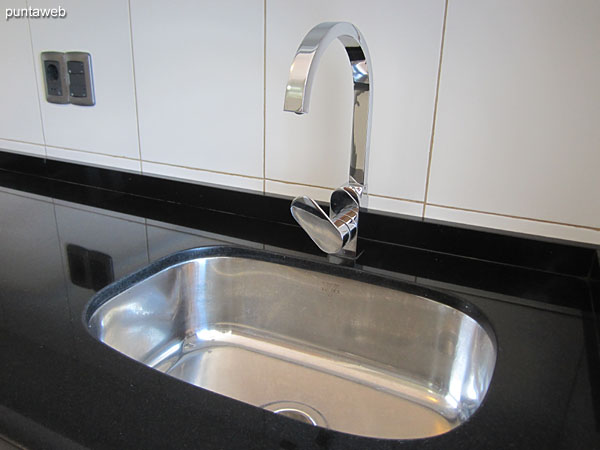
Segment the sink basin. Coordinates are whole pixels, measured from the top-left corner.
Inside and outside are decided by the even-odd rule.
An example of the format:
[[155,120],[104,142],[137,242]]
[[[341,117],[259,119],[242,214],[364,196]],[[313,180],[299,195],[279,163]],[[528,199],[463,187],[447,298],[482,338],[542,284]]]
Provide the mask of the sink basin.
[[480,405],[489,387],[496,359],[496,340],[484,317],[471,305],[450,296],[354,269],[235,247],[208,247],[175,253],[103,289],[92,298],[85,312],[85,322],[92,336],[116,350],[156,370],[202,388],[308,423],[356,435],[395,439],[420,438],[442,434],[465,422]]

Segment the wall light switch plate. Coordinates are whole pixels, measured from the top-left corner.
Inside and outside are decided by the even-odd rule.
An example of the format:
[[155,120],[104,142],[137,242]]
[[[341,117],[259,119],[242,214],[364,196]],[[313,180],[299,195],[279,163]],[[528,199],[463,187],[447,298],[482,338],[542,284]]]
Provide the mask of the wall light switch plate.
[[65,104],[69,103],[69,96],[67,76],[67,67],[64,53],[58,52],[41,52],[42,68],[46,90],[46,100],[52,103]]
[[72,104],[86,106],[93,106],[95,103],[95,98],[92,72],[91,55],[85,52],[67,52],[65,55],[69,86],[68,93],[68,101]]

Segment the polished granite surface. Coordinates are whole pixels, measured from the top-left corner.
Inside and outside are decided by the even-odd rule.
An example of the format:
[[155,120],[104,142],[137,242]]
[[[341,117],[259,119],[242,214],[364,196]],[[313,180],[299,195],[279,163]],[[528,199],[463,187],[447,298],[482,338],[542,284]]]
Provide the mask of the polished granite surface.
[[492,234],[482,231],[375,214],[365,214],[359,244],[364,251],[356,265],[362,270],[449,293],[477,307],[488,318],[498,340],[498,357],[490,388],[481,407],[464,425],[437,437],[408,441],[363,438],[307,425],[193,386],[150,369],[96,341],[85,329],[82,317],[87,302],[99,288],[175,251],[209,245],[226,244],[273,252],[328,264],[300,229],[288,218],[288,200],[230,191],[28,158],[20,159],[0,152],[0,405],[0,437],[28,448],[67,448],[336,449],[600,449],[599,413],[598,312],[600,305],[600,273],[597,248],[554,241],[535,241],[521,236]]

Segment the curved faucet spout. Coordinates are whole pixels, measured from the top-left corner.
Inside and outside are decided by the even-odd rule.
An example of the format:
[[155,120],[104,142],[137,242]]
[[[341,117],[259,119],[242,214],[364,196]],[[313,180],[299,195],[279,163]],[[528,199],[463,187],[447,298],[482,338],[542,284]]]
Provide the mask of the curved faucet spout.
[[321,57],[328,46],[334,39],[339,39],[344,46],[350,62],[354,84],[354,100],[352,134],[351,163],[349,174],[349,185],[357,185],[362,193],[366,184],[367,157],[369,148],[372,98],[372,80],[370,55],[364,38],[358,29],[352,24],[345,22],[326,22],[318,25],[309,31],[300,45],[293,60],[285,93],[284,110],[300,114],[308,113],[313,80]]
[[318,25],[311,29],[298,48],[291,67],[285,94],[284,110],[300,114],[308,113],[312,83],[321,57],[329,44],[338,38],[344,46],[351,66],[354,85],[354,96],[351,159],[348,183],[334,191],[331,196],[329,217],[314,200],[304,196],[297,197],[292,201],[291,212],[295,219],[311,238],[325,253],[337,256],[334,260],[345,263],[357,258],[357,247],[358,222],[361,198],[366,189],[368,151],[369,147],[372,99],[372,79],[370,55],[364,38],[354,25],[344,22],[326,22]]

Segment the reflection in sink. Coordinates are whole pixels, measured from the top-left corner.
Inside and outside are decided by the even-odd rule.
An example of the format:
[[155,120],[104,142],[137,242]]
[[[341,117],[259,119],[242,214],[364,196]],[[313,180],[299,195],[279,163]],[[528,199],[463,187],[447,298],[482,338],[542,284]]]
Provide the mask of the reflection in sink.
[[115,349],[151,367],[192,384],[286,416],[339,431],[371,437],[401,439],[425,437],[444,433],[466,421],[481,403],[489,385],[496,360],[494,335],[474,307],[442,294],[356,270],[233,247],[210,247],[176,253],[102,290],[89,303],[85,319],[93,336]]

